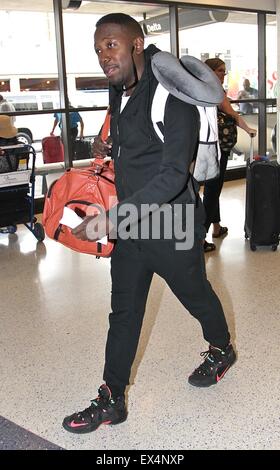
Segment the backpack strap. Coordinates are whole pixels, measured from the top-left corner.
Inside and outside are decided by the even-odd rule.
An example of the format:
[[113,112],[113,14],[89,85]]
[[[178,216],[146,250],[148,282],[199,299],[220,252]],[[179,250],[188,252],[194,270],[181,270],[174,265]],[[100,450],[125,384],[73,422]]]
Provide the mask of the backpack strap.
[[110,125],[111,115],[110,106],[108,106],[104,122],[102,126],[100,134],[103,141],[104,142],[106,141],[109,135],[110,131]]
[[167,89],[166,89],[158,82],[154,95],[152,102],[151,111],[151,118],[154,130],[156,134],[163,143],[164,141],[164,117],[166,104],[169,93]]
[[[218,139],[218,129],[217,110],[216,106],[200,106],[196,105],[200,118],[199,138],[196,156],[194,160],[194,164],[190,166],[190,174],[200,183],[215,178],[219,175],[219,165],[221,154]],[[163,143],[164,141],[164,116],[167,99],[169,95],[169,91],[159,82],[154,93],[151,108],[151,118],[154,130],[156,134]]]
[[215,106],[211,107],[206,107],[196,106],[199,112],[200,118],[200,122],[199,143],[206,144],[217,143],[218,139],[217,108]]
[[[166,104],[169,93],[159,82],[156,88],[152,102],[151,111],[151,118],[154,130],[156,134],[163,143],[164,141],[164,117]],[[193,203],[197,206],[198,194],[195,189],[193,179],[193,170],[194,166],[192,163],[190,170],[190,176],[188,180],[188,189],[190,193]]]

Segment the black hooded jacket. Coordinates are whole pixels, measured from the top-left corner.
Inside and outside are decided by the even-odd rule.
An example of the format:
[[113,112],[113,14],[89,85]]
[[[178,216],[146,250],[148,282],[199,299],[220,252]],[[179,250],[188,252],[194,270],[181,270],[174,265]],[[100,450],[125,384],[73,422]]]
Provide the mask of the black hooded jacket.
[[[133,204],[140,212],[141,204],[156,204],[161,207],[162,204],[189,203],[194,201],[187,187],[190,165],[194,158],[197,146],[199,131],[199,114],[196,107],[169,95],[166,103],[164,119],[164,144],[156,134],[151,118],[151,107],[153,98],[158,82],[151,69],[151,57],[159,50],[151,44],[144,52],[145,56],[145,69],[135,89],[122,112],[120,114],[120,107],[122,92],[114,87],[110,87],[110,103],[112,115],[111,122],[111,136],[113,141],[112,154],[115,167],[117,196],[119,201],[118,208],[127,203]],[[203,211],[200,200],[196,208],[201,213],[199,219],[203,220]]]

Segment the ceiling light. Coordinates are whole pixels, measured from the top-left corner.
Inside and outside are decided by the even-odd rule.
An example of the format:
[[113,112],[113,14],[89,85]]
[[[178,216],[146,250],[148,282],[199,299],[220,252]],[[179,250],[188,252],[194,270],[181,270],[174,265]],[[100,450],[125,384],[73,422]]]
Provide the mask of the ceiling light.
[[77,9],[81,6],[82,2],[82,0],[62,0],[62,8],[65,9]]

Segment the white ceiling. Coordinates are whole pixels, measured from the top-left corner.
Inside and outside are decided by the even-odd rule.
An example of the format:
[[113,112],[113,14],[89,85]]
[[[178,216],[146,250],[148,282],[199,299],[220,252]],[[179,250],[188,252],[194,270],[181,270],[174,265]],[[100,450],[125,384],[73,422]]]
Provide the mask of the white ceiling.
[[53,6],[53,1],[51,0],[38,0],[34,1],[30,0],[24,1],[26,0],[1,0],[1,10],[5,10],[10,11],[8,10],[23,11],[52,11],[53,9],[52,4]]
[[[113,3],[105,0],[93,0],[87,2],[78,9],[76,10],[67,10],[68,13],[76,13],[85,14],[89,13],[96,14],[105,14],[115,12],[123,11],[123,7],[125,3],[125,12],[133,16],[142,16],[145,12],[149,18],[163,13],[167,9],[167,5],[149,5],[142,3],[133,4],[128,1],[121,2],[121,1]],[[16,11],[53,11],[53,0],[1,0],[0,7],[1,10]],[[237,12],[230,12],[226,21],[233,23],[256,24],[257,20],[255,13]],[[267,20],[275,22],[275,15],[268,15]]]
[[[43,12],[53,11],[53,0],[1,0],[0,5],[0,10],[15,11],[45,11]],[[105,14],[114,12],[118,12],[123,9],[119,7],[121,2],[115,3],[113,3],[106,1],[97,1],[87,2],[78,9],[76,10],[66,10],[70,13],[90,13]],[[129,2],[123,2],[125,5],[125,10],[128,14],[137,16],[142,14],[148,10],[150,14],[151,10],[156,13],[159,9],[162,13],[162,6],[149,6],[140,3],[136,4],[133,4]]]

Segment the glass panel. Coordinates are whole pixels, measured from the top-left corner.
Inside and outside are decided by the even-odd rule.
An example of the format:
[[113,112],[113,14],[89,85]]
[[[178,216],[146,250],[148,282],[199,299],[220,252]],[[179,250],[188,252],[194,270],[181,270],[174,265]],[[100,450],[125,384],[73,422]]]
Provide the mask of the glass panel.
[[266,33],[267,37],[266,56],[267,78],[267,83],[266,94],[267,98],[273,98],[267,107],[267,143],[269,155],[275,157],[276,155],[276,123],[277,119],[276,110],[277,86],[277,55],[276,51],[277,45],[277,38],[276,15],[267,15],[266,20]]
[[[257,113],[258,109],[256,101],[251,103],[250,99],[257,99],[258,95],[257,85],[258,81],[258,55],[257,44],[258,40],[257,21],[256,13],[187,8],[181,8],[179,12],[179,37],[180,55],[190,54],[204,61],[209,58],[219,58],[226,63],[226,73],[223,85],[229,99],[236,101],[243,99],[243,103],[231,104],[238,113],[246,114],[245,119],[248,124],[257,129]],[[248,155],[250,144],[250,138],[242,129],[238,128],[238,141],[230,157],[229,166],[235,166],[244,165],[244,158]],[[245,37],[250,37],[250,41],[244,41]],[[257,45],[252,48],[252,44]]]
[[[52,114],[41,114],[37,115],[29,115],[17,116],[16,121],[18,132],[17,136],[19,141],[23,143],[31,143],[34,148],[36,152],[36,160],[35,164],[37,169],[41,168],[45,165],[43,160],[42,147],[42,139],[50,135],[50,132],[52,127],[53,119]],[[35,182],[35,198],[38,198],[45,194],[46,190],[44,186],[46,183],[46,178],[40,175],[36,175]],[[29,106],[33,103],[29,103]]]
[[267,43],[266,50],[266,56],[267,78],[267,98],[277,98],[277,51],[276,53],[277,45],[277,36],[276,19],[276,15],[267,15],[266,28]]
[[75,79],[76,83],[76,89],[79,90],[95,90],[93,89],[100,90],[107,90],[108,88],[108,81],[106,77],[105,76],[103,77],[78,77]]
[[[164,50],[170,50],[170,41],[168,8],[129,3],[129,5],[106,2],[106,6],[99,2],[83,2],[79,10],[64,10],[63,19],[65,42],[67,76],[68,92],[71,104],[77,109],[84,107],[94,108],[108,106],[108,83],[99,65],[97,57],[94,51],[93,37],[96,23],[103,15],[116,12],[128,13],[140,22],[145,33],[145,47],[152,43]],[[105,112],[94,111],[80,111],[84,124],[84,134],[87,139],[98,133],[103,122]]]
[[[246,132],[238,126],[238,137],[237,142],[235,146],[231,152],[228,162],[227,168],[231,168],[238,167],[244,165],[246,161],[250,154],[250,149],[251,139],[247,132]],[[257,130],[257,136],[259,132],[258,125],[258,116],[257,112],[246,116],[246,122],[248,126]],[[253,140],[253,147],[254,155],[258,153],[258,139],[256,136]]]
[[26,78],[22,79],[22,78],[19,79],[20,85],[20,91],[49,91],[58,90],[59,88],[58,83],[58,79],[55,79],[50,77],[44,78]]
[[[59,104],[59,94],[57,60],[53,6],[53,0],[41,0],[35,3],[28,0],[21,0],[21,2],[12,2],[8,0],[1,0],[0,9],[0,20],[1,24],[0,35],[0,55],[1,59],[0,82],[0,91],[10,107],[9,111],[23,112],[49,110],[57,108]],[[42,145],[42,138],[49,135],[52,127],[53,117],[52,113],[40,115],[17,115],[15,119],[15,125],[18,130],[19,141],[32,143],[37,152],[36,166],[43,164],[41,149]]]
[[[187,53],[204,61],[208,58],[219,57],[225,62],[227,74],[224,81],[224,87],[227,92],[228,97],[234,100],[238,99],[238,94],[243,88],[243,83],[244,79],[248,79],[252,87],[257,88],[258,70],[257,66],[258,64],[257,47],[252,48],[252,44],[257,44],[257,15],[254,13],[225,11],[217,10],[208,10],[180,9],[179,14],[179,34],[180,56]],[[250,42],[245,42],[243,37],[250,37]]]
[[158,11],[148,10],[145,14],[145,19],[139,23],[141,24],[145,35],[145,42],[146,46],[153,44],[161,50],[170,52],[170,38],[169,15],[169,8],[158,8]]
[[10,80],[5,80],[1,79],[0,84],[0,90],[1,92],[5,92],[10,91]]
[[267,154],[271,157],[276,157],[276,127],[277,117],[276,112],[272,111],[268,108],[267,119],[267,150],[268,150]]
[[[16,8],[14,3],[7,0],[2,0],[0,8],[0,20],[1,24],[0,35],[0,49],[1,63],[0,82],[8,80],[10,84],[9,90],[5,90],[5,98],[10,101],[15,101],[15,95],[17,96],[22,92],[27,101],[33,102],[32,96],[34,92],[58,90],[57,56],[56,50],[54,20],[53,11],[53,4],[52,0],[40,0],[40,2],[32,2],[25,0],[18,2]],[[33,104],[31,107],[27,106],[21,109],[37,109]],[[42,108],[38,103],[38,109]],[[37,95],[39,100],[40,95]],[[25,26],[32,25],[32,27]]]

